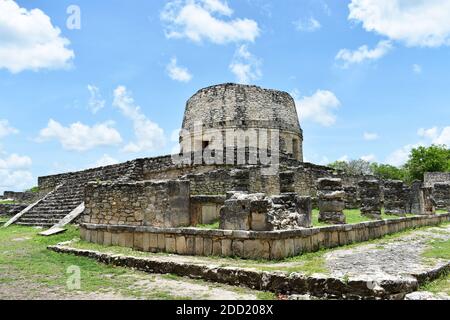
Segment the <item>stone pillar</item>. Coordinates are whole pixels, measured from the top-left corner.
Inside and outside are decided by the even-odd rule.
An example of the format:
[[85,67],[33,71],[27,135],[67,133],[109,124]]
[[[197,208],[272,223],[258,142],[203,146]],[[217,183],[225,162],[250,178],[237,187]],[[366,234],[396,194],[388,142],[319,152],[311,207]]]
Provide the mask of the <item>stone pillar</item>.
[[361,202],[361,214],[364,216],[376,219],[381,219],[381,206],[382,208],[381,199],[381,187],[379,181],[375,180],[365,180],[358,183]]
[[420,215],[424,214],[424,201],[422,188],[423,184],[421,181],[414,181],[411,186],[409,193],[409,196],[407,208],[408,213],[410,213],[416,215]]
[[346,209],[355,209],[360,207],[360,202],[358,198],[358,194],[357,189],[355,186],[346,186],[344,187],[345,195],[345,205]]
[[436,203],[434,199],[432,194],[433,188],[429,187],[422,187],[423,196],[424,202],[424,210],[423,214],[428,215],[434,215],[436,212]]
[[342,180],[340,179],[322,178],[318,180],[318,190],[317,197],[318,195],[319,217],[319,222],[331,223],[336,224],[345,224],[346,220],[345,216],[343,213],[345,206],[345,193],[342,186]]
[[435,183],[434,186],[433,192],[433,196],[436,201],[436,205],[437,209],[448,210],[450,211],[450,183]]
[[402,217],[406,216],[406,201],[406,188],[403,182],[398,180],[389,180],[384,183],[384,204],[385,214],[389,215],[402,216]]

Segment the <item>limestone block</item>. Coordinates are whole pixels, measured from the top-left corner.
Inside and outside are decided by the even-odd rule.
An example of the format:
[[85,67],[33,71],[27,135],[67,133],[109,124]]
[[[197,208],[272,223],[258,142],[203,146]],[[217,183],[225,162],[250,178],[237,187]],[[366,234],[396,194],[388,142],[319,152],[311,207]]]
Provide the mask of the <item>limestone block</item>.
[[176,253],[179,254],[183,255],[186,254],[186,238],[183,236],[177,236],[176,239]]

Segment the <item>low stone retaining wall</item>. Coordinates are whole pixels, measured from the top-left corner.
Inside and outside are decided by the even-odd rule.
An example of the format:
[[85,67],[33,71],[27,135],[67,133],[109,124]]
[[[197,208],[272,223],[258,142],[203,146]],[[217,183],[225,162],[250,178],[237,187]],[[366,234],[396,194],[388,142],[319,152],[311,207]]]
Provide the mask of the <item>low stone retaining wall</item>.
[[80,224],[81,238],[86,241],[106,245],[113,245],[133,248],[141,251],[174,253],[182,255],[237,257],[252,259],[260,259],[277,260],[299,255],[308,252],[314,252],[324,248],[331,248],[378,238],[411,228],[436,225],[450,221],[450,213],[440,215],[422,216],[367,222],[350,225],[336,225],[327,227],[281,231],[264,232],[219,230],[210,230],[191,228],[159,228],[139,226],[122,226],[91,224]]
[[288,273],[276,271],[262,271],[232,267],[223,267],[210,265],[170,261],[162,261],[158,258],[127,256],[90,250],[79,249],[61,245],[48,246],[48,249],[58,253],[69,254],[90,258],[104,264],[131,268],[149,273],[170,274],[209,281],[239,286],[245,286],[253,289],[285,294],[308,294],[319,297],[345,299],[378,299],[401,300],[407,294],[417,290],[420,285],[438,278],[450,270],[450,263],[439,268],[420,274],[416,274],[401,280],[387,279],[375,282],[359,279],[353,279],[345,280],[333,277],[319,276],[308,276],[298,273]]

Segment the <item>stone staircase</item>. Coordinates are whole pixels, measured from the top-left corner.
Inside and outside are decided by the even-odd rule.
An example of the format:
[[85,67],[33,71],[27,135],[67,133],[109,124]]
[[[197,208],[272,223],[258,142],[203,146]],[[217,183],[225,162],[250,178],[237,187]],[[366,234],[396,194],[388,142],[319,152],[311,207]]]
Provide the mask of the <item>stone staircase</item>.
[[122,164],[85,170],[72,173],[62,174],[58,183],[60,184],[53,191],[43,198],[28,210],[26,209],[16,217],[10,220],[6,225],[7,226],[13,223],[26,226],[40,226],[45,228],[53,226],[58,223],[84,202],[84,191],[88,182],[93,181],[133,181],[139,179],[142,165],[140,159]]
[[28,212],[18,219],[16,223],[17,225],[32,226],[51,227],[56,224],[81,204],[84,200],[84,184],[80,184],[75,181],[68,181],[39,203]]

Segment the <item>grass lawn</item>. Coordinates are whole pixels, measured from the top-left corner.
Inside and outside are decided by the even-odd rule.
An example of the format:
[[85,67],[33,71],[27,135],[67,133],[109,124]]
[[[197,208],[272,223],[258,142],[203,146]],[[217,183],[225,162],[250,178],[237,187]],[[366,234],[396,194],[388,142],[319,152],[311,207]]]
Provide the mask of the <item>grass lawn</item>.
[[431,282],[424,285],[419,288],[420,291],[426,291],[431,292],[435,294],[438,294],[443,293],[449,296],[450,296],[450,273],[447,273],[446,275],[436,280]]
[[[343,211],[345,216],[346,216],[346,220],[347,224],[354,224],[371,221],[375,220],[361,215],[361,211],[358,209],[347,209]],[[319,214],[319,210],[317,209],[313,209],[312,215],[313,219],[313,226],[316,227],[326,226],[330,224],[328,224],[322,223],[318,221]],[[389,219],[398,219],[398,217],[384,214],[384,210],[382,210],[382,219],[388,220]],[[408,214],[407,217],[410,217],[415,215]]]
[[15,201],[13,200],[0,200],[0,204],[15,204]]
[[[171,299],[207,299],[210,292],[220,290],[228,294],[241,295],[240,290],[245,290],[250,295],[267,299],[267,294],[245,289],[183,278],[177,281],[164,278],[160,275],[153,275],[125,268],[105,265],[88,258],[56,253],[48,250],[47,246],[79,237],[79,231],[71,225],[66,233],[49,237],[44,237],[37,235],[41,230],[30,227],[13,226],[6,228],[0,228],[0,299],[23,298],[43,299],[49,295],[58,299],[66,297],[77,298],[81,295],[95,300],[97,295],[113,294],[114,298]],[[78,266],[81,271],[81,289],[73,291],[68,288],[67,282],[71,274],[67,272],[71,266]],[[199,296],[196,291],[189,293],[189,286],[200,288],[203,293]],[[187,288],[179,290],[179,286]],[[0,222],[7,220],[2,217]]]

